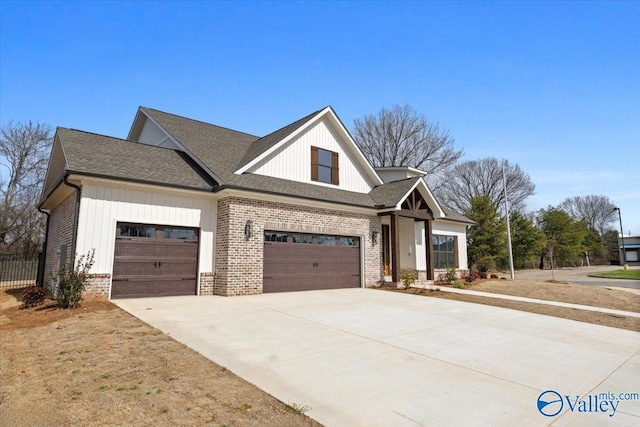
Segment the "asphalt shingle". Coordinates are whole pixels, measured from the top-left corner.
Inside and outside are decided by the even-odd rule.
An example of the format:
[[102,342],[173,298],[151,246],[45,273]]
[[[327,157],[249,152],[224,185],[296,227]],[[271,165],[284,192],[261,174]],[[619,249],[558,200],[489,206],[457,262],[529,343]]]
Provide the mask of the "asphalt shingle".
[[97,176],[111,177],[120,179],[211,191],[213,187],[211,179],[183,153],[171,149],[161,148],[102,135],[76,130],[64,128],[57,128],[57,134],[63,147],[68,171]]

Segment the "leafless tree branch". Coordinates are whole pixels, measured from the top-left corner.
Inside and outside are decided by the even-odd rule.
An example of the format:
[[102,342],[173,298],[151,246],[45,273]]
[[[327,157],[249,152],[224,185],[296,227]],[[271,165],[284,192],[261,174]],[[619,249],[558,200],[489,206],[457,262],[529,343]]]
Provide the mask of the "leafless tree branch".
[[502,206],[504,202],[504,192],[502,168],[504,163],[505,168],[507,195],[510,208],[521,210],[526,198],[535,193],[535,186],[531,181],[529,175],[522,170],[519,165],[489,157],[484,159],[463,162],[454,166],[449,174],[440,187],[435,190],[438,200],[458,212],[464,214],[470,209],[472,200],[479,196],[487,196],[495,206]]
[[390,109],[383,108],[375,115],[367,115],[360,119],[355,119],[353,135],[356,142],[364,154],[374,167],[409,166],[425,171],[430,181],[446,173],[447,169],[456,163],[463,154],[463,150],[454,150],[454,139],[447,130],[442,129],[438,123],[429,122],[425,116],[419,113],[408,105],[402,106],[395,105]]
[[9,177],[0,181],[0,251],[9,251],[37,245],[42,241],[42,215],[36,211],[41,186],[45,176],[51,143],[51,128],[47,125],[32,122],[22,123],[15,123],[11,121],[0,129],[0,173]]

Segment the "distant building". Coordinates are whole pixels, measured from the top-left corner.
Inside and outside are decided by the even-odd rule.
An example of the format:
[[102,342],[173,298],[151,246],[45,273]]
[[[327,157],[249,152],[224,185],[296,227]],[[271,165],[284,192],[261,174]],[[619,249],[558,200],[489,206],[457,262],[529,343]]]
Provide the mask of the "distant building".
[[620,258],[622,264],[626,260],[627,265],[636,266],[640,266],[639,251],[640,253],[640,235],[624,235],[624,252],[625,258],[622,257],[623,248],[622,239],[619,234],[618,244],[619,242]]

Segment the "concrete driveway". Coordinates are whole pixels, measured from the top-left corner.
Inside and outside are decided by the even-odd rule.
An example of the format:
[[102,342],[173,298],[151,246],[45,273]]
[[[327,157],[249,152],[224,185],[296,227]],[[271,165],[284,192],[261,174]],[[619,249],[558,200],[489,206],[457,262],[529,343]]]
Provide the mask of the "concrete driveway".
[[[174,297],[122,300],[116,301],[119,306],[268,392],[284,402],[308,405],[312,408],[307,414],[328,426],[401,426],[626,425],[640,425],[640,400],[619,402],[612,417],[612,403],[606,412],[577,412],[582,405],[571,405],[565,401],[552,403],[543,410],[561,410],[558,416],[546,417],[537,410],[537,399],[543,391],[553,390],[573,401],[578,394],[583,399],[600,392],[640,393],[640,333],[481,305],[367,289],[345,289],[235,297]],[[546,394],[542,400],[552,401],[554,395]]]

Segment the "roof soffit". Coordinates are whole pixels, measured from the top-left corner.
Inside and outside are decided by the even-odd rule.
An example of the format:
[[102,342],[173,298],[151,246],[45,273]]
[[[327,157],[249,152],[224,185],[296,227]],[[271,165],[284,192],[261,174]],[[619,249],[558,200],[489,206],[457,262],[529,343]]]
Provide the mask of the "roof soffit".
[[42,202],[53,189],[57,182],[69,167],[68,166],[68,162],[64,151],[64,147],[61,142],[58,134],[58,130],[56,130],[48,163],[47,170],[40,198]]

